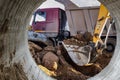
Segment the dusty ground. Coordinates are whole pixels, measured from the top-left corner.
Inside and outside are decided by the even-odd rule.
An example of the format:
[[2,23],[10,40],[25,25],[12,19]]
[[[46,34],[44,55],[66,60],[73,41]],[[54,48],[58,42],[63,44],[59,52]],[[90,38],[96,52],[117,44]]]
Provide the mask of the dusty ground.
[[[49,46],[42,48],[36,44],[35,44],[31,42],[29,42],[30,48],[31,53],[36,62],[41,69],[47,74],[52,77],[56,78],[58,80],[86,80],[86,79],[95,75],[101,71],[101,70],[107,66],[112,56],[112,53],[110,53],[104,52],[102,56],[101,54],[92,65],[84,66],[79,66],[73,63],[69,56],[68,56],[66,51],[64,50],[62,46],[59,46],[55,47]],[[86,45],[88,41],[91,41],[91,35],[85,35],[84,37],[81,35],[76,35],[76,36],[70,39],[64,41],[65,43],[70,44],[76,45],[76,44],[80,46]],[[52,55],[52,59],[51,57]]]

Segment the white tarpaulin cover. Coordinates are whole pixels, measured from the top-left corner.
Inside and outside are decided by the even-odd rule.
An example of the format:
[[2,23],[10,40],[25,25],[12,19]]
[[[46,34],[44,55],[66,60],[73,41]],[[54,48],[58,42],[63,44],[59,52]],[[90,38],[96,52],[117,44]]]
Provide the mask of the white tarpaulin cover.
[[100,2],[97,0],[71,0],[74,4],[80,7],[85,7],[98,6],[100,5]]

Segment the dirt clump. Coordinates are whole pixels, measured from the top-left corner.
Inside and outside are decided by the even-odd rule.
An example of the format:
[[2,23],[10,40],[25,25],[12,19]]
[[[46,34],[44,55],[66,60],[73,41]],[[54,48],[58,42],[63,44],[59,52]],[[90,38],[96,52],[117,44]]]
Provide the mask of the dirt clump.
[[89,32],[85,32],[83,35],[84,38],[86,42],[92,41],[93,39],[93,37],[91,33]]
[[74,38],[80,41],[85,41],[85,37],[84,39],[83,34],[76,34],[78,35],[74,36]]
[[68,45],[75,45],[82,46],[87,45],[87,42],[80,41],[74,38],[69,39],[65,40],[64,39],[64,43]]
[[72,38],[64,40],[64,43],[70,45],[84,46],[86,45],[91,41],[92,41],[93,36],[92,36],[90,32],[86,32],[83,34],[77,34],[77,35],[72,37]]
[[32,48],[35,52],[42,51],[42,48],[34,43],[29,41],[29,45],[30,51]]
[[92,41],[93,36],[92,35],[90,32],[84,32],[86,33],[81,34],[83,33],[76,34],[76,35],[72,37],[80,41],[87,42]]
[[56,52],[55,47],[51,46],[48,46],[43,49],[46,51],[50,51],[55,52],[55,50]]
[[55,71],[53,70],[57,70],[59,58],[52,52],[50,52],[46,53],[43,57],[42,62],[43,66],[44,66],[50,70]]

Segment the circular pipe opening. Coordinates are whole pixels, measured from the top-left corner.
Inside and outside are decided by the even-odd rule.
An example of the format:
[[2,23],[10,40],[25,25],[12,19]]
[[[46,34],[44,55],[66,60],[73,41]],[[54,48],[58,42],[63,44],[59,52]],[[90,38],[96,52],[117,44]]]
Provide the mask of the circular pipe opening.
[[[73,70],[78,70],[78,74],[80,70],[80,73],[82,73],[82,74],[78,75],[79,77],[82,76],[83,79],[85,79],[86,78],[86,76],[91,76],[91,77],[97,74],[105,67],[107,66],[107,64],[108,64],[111,58],[112,54],[109,54],[107,52],[104,52],[104,54],[98,58],[98,60],[94,64],[94,65],[91,65],[91,66],[83,66],[83,67],[80,67],[70,61],[70,58],[68,57],[68,55],[63,56],[65,57],[64,60],[66,57],[67,56],[68,59],[65,60],[69,61],[67,62],[68,63],[73,66],[73,68],[69,66],[67,66],[68,68],[70,67],[71,69],[73,69]],[[43,49],[40,48],[40,51],[37,52],[35,51],[35,53],[32,51],[32,54],[34,54],[33,57],[35,58],[36,63],[39,65],[39,67],[44,71],[45,71],[47,74],[52,76],[54,75],[54,77],[56,77],[56,74],[51,73],[52,71],[49,70],[48,71],[49,67],[51,66],[49,65],[49,67],[47,65],[48,69],[45,66],[43,70],[43,63],[42,63],[42,59],[46,53],[47,54],[47,52],[51,52],[51,51],[45,51],[44,48],[42,47]],[[32,46],[35,49],[34,45],[35,46],[35,44],[33,44],[33,43],[39,44],[39,46],[41,46],[41,44],[39,44],[40,43],[40,41],[36,42],[34,41],[33,43],[30,42],[30,44],[33,44]],[[62,79],[63,76],[59,76],[57,75],[57,77],[58,77]],[[37,56],[42,56],[42,58],[37,57],[35,55],[36,54]],[[57,51],[52,51],[52,52],[55,52],[53,54],[56,54],[57,55],[56,53]],[[57,72],[55,71],[55,73],[57,73],[58,74],[60,71],[57,71]],[[74,72],[72,72],[73,73],[73,75],[77,75]],[[68,77],[69,75],[67,75],[67,74],[69,74],[69,72],[66,74]],[[73,77],[70,77],[72,79],[74,78],[74,76]],[[51,58],[48,56],[48,59]],[[67,68],[66,71],[64,70],[65,72],[67,72]],[[84,78],[82,74],[84,74]],[[51,61],[49,60],[46,62]],[[64,52],[62,52],[63,54]],[[63,67],[64,65],[62,65]],[[48,74],[47,72],[49,72]],[[51,74],[49,74],[50,72]],[[60,66],[60,64],[59,65]],[[45,44],[45,43],[44,43]],[[36,45],[37,46],[37,45]],[[50,48],[50,47],[49,48]],[[106,54],[105,53],[106,53]],[[39,58],[39,59],[38,59]],[[65,62],[65,61],[64,61]],[[67,64],[68,65],[68,64]],[[100,64],[100,65],[99,65]],[[46,70],[46,71],[45,70]],[[77,72],[77,71],[76,71]],[[62,74],[62,73],[61,73]],[[64,74],[65,75],[65,74]]]
[[[1,10],[0,17],[1,15],[0,22],[0,45],[0,66],[1,66],[0,70],[3,72],[11,72],[7,75],[9,75],[9,79],[13,79],[16,80],[18,79],[11,77],[16,75],[10,74],[13,69],[14,68],[19,66],[20,70],[20,71],[18,70],[12,71],[16,73],[21,71],[25,72],[26,77],[30,80],[35,80],[33,79],[40,80],[51,80],[51,78],[46,76],[37,66],[29,53],[27,41],[26,28],[24,27],[28,21],[28,19],[31,14],[31,13],[42,1],[39,2],[37,1],[22,0],[16,1],[15,0],[9,1],[9,0],[7,1],[1,0],[0,8]],[[119,80],[119,58],[119,49],[120,43],[119,45],[120,37],[119,39],[120,32],[119,25],[119,10],[120,4],[119,6],[120,1],[116,0],[117,1],[112,0],[108,1],[102,1],[104,0],[100,1],[105,4],[111,13],[112,16],[116,23],[117,27],[116,26],[117,34],[117,44],[114,55],[111,61],[107,67],[97,75],[89,79],[90,80]],[[8,67],[10,70],[11,71],[7,71]],[[2,75],[2,78],[4,74],[0,74],[1,77]],[[24,79],[25,80],[27,79],[23,77]],[[18,66],[15,64],[19,64]],[[35,7],[32,6],[36,5],[35,6]],[[20,67],[21,65],[22,67],[22,68]]]

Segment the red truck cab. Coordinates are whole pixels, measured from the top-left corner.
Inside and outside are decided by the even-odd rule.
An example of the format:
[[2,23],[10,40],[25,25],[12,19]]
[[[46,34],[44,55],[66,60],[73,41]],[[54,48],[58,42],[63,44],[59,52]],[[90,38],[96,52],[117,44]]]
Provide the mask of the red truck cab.
[[60,34],[62,30],[65,30],[66,22],[66,16],[65,11],[59,8],[47,8],[43,9],[38,9],[34,14],[34,16],[32,24],[33,31],[40,33],[42,33],[46,35],[48,37],[54,37],[58,36],[59,32]]

